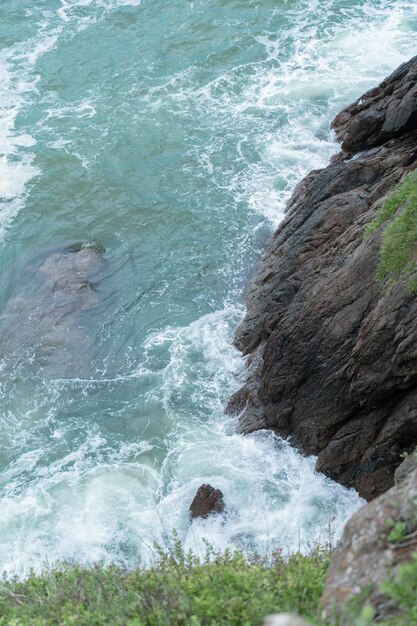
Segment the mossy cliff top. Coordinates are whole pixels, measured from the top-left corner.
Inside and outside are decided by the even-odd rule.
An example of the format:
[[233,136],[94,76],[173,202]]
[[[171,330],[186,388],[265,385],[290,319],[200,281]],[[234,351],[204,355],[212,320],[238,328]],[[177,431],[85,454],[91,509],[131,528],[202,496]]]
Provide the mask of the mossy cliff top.
[[379,262],[376,275],[379,283],[386,281],[390,284],[399,281],[403,282],[412,293],[417,293],[417,170],[403,177],[401,181],[389,195],[382,205],[376,217],[365,229],[365,236],[369,235],[383,225],[383,230]]

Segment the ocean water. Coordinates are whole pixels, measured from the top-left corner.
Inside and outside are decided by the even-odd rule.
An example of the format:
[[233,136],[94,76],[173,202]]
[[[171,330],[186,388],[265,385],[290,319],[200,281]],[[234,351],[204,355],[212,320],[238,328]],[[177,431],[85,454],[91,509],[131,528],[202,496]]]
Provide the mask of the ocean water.
[[[266,431],[245,437],[235,434],[235,421],[223,413],[225,403],[244,376],[244,361],[233,346],[233,332],[244,313],[243,291],[272,229],[280,222],[293,187],[310,169],[324,166],[337,149],[328,123],[340,109],[416,53],[417,5],[411,0],[43,0],[2,0],[0,7],[0,388],[0,571],[20,575],[56,561],[149,564],[155,557],[155,542],[168,548],[175,528],[186,549],[204,553],[206,540],[216,549],[235,547],[267,555],[273,550],[307,550],[318,541],[336,540],[349,516],[362,504],[357,495],[314,472],[315,458],[304,458],[285,441]],[[73,243],[105,248],[95,285],[96,301],[68,329],[64,342],[51,342],[58,296],[48,292],[39,269],[54,254]],[[223,491],[228,509],[226,516],[188,523],[188,507],[197,488],[206,481]]]

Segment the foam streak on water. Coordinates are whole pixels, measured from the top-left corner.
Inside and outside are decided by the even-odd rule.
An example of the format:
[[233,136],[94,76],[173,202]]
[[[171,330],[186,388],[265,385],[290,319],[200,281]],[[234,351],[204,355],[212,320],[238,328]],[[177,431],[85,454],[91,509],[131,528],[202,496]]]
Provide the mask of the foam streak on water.
[[[361,504],[357,495],[314,472],[315,458],[306,458],[268,431],[244,437],[236,434],[234,419],[224,416],[223,407],[244,376],[244,361],[232,345],[234,329],[245,313],[240,296],[271,230],[280,221],[291,190],[309,170],[324,166],[336,148],[328,127],[334,114],[416,52],[417,8],[414,2],[379,0],[268,0],[239,3],[167,0],[43,0],[41,9],[7,0],[0,10],[0,35],[7,43],[0,55],[0,231],[8,233],[1,246],[3,274],[0,307],[3,312],[11,296],[15,307],[7,333],[0,357],[0,570],[21,575],[50,561],[151,563],[155,542],[168,547],[175,527],[185,547],[202,554],[206,539],[216,548],[237,547],[267,555],[278,547],[288,552],[339,537],[346,519]],[[82,365],[74,378],[48,366],[48,356],[67,365],[68,353],[48,353],[48,328],[33,325],[34,343],[45,346],[42,362],[19,335],[19,324],[25,323],[25,339],[36,318],[30,308],[39,275],[29,273],[22,262],[71,241],[100,242],[106,249],[104,270],[97,280],[97,304],[84,314],[82,330],[89,340],[79,352]],[[188,524],[188,506],[197,488],[206,481],[223,491],[228,515]]]
[[26,187],[29,181],[41,172],[33,163],[34,155],[29,149],[36,143],[30,134],[16,131],[16,120],[20,111],[25,105],[31,93],[36,91],[37,76],[32,73],[33,67],[39,55],[55,43],[55,38],[45,39],[38,35],[34,39],[23,46],[18,45],[1,51],[0,56],[0,212],[0,236],[4,235],[5,230],[23,204]]

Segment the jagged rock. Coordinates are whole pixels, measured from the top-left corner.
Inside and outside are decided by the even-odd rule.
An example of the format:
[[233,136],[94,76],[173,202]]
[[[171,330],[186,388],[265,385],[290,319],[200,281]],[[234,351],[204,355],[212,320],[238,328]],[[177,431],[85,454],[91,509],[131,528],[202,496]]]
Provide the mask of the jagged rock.
[[[414,470],[400,483],[359,510],[347,524],[341,541],[329,567],[325,589],[321,602],[324,617],[328,620],[332,620],[336,617],[339,623],[351,624],[348,601],[359,593],[366,585],[367,593],[363,601],[371,604],[376,610],[375,619],[387,616],[394,608],[378,587],[380,583],[395,575],[397,566],[408,561],[417,547],[417,519],[417,470]],[[405,530],[402,538],[391,539],[392,530],[398,522],[405,523]]]
[[[374,218],[386,195],[402,176],[417,166],[417,132],[414,128],[415,81],[417,76],[417,57],[398,70],[380,86],[338,115],[333,125],[339,139],[350,152],[340,152],[326,169],[312,172],[298,186],[289,204],[286,218],[272,238],[257,274],[248,289],[246,317],[236,332],[236,345],[250,360],[246,384],[229,402],[228,411],[239,415],[239,431],[246,433],[270,427],[282,436],[287,436],[306,453],[318,455],[317,469],[343,484],[355,487],[363,497],[370,499],[393,485],[395,468],[401,463],[400,453],[417,444],[417,298],[398,283],[389,287],[376,285],[375,275],[379,254],[381,228],[368,237],[363,236],[365,226]],[[363,150],[352,156],[352,149]]]
[[225,505],[222,492],[208,484],[203,484],[197,491],[195,496],[190,506],[189,511],[190,519],[192,520],[196,518],[205,518],[212,514],[221,513],[225,511]]
[[417,56],[410,61],[403,64],[377,88],[370,90],[336,117],[332,125],[337,137],[342,143],[342,149],[346,152],[356,152],[369,149],[382,144],[391,139],[417,129]]
[[293,614],[287,613],[283,613],[279,614],[275,614],[267,616],[264,621],[264,626],[310,626],[310,624],[298,616]]

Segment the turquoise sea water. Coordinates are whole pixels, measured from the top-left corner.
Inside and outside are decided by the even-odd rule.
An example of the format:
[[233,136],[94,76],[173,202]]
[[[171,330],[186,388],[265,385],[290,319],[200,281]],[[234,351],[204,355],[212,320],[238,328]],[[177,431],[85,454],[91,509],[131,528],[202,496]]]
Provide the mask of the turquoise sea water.
[[[310,169],[324,166],[336,148],[328,126],[334,114],[416,52],[417,5],[410,0],[41,0],[1,0],[0,5],[0,239],[1,271],[0,306],[3,313],[0,342],[0,570],[21,574],[48,561],[150,563],[155,541],[167,546],[174,527],[187,548],[204,551],[204,537],[216,548],[235,547],[267,553],[278,546],[290,551],[339,534],[346,519],[361,504],[357,495],[314,473],[314,459],[303,458],[286,443],[265,432],[246,437],[234,434],[234,420],[224,415],[223,406],[242,378],[243,361],[232,345],[233,331],[244,313],[242,292],[272,228],[280,221],[291,189]],[[49,303],[37,272],[28,270],[55,250],[77,242],[103,245],[105,252],[96,285],[97,304],[84,312],[88,340],[70,328],[69,351],[50,344],[49,325],[39,326],[32,311]],[[189,524],[187,511],[195,490],[205,481],[223,490],[229,515]],[[17,302],[12,315],[4,316],[11,301]]]

